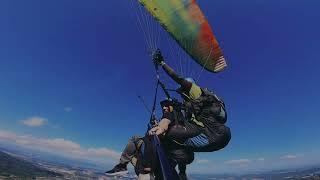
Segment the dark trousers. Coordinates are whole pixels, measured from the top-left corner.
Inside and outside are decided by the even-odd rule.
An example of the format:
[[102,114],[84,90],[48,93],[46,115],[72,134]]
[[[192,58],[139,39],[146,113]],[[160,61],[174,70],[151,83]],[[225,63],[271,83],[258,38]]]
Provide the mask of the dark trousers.
[[188,121],[181,124],[170,127],[166,135],[168,139],[172,139],[178,144],[186,148],[195,152],[206,152],[215,151],[223,148],[227,145],[231,138],[231,133],[229,128],[223,125],[212,125],[204,127],[201,127],[191,122]]

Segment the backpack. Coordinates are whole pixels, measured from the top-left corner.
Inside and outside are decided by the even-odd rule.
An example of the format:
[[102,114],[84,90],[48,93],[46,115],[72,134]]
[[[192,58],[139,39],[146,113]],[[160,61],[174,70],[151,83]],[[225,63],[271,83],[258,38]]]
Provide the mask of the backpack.
[[196,120],[205,123],[205,121],[209,121],[216,122],[221,124],[225,124],[227,121],[227,115],[225,105],[222,99],[217,96],[216,94],[211,91],[207,89],[200,89],[202,90],[202,94],[198,99],[194,100],[190,99],[189,102],[185,102],[186,108],[195,115]]

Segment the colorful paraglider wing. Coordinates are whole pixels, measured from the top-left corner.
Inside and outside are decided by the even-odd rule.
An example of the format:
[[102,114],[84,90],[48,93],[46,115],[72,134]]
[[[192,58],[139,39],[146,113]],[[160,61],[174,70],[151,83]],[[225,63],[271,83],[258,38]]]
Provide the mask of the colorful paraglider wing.
[[198,63],[206,69],[212,72],[218,72],[222,70],[226,67],[226,63],[221,49],[217,41],[207,20],[203,14],[200,8],[197,4],[195,0],[138,0],[160,23],[165,30],[169,32],[172,36],[187,53]]

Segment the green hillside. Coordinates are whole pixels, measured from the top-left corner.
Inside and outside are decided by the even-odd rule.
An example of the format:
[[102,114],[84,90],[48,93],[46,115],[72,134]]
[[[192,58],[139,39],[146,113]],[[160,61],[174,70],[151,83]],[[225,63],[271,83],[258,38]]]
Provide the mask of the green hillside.
[[58,177],[62,175],[56,173],[39,167],[33,164],[22,159],[17,158],[10,155],[6,153],[0,151],[0,177],[22,178],[25,179],[32,179],[36,177]]

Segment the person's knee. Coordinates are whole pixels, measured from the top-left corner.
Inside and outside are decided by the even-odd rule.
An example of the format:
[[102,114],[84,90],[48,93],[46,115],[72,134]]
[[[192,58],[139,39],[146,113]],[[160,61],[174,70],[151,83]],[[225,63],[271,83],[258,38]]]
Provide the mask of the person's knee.
[[180,139],[187,138],[189,135],[189,131],[188,133],[187,128],[181,125],[176,125],[172,126],[166,134],[167,137],[174,139]]
[[129,140],[130,141],[135,142],[140,140],[144,137],[137,135],[132,136]]
[[231,140],[231,133],[229,127],[228,130],[225,134],[224,140],[222,144],[224,145],[222,145],[223,147],[221,148],[224,148],[228,145]]
[[136,135],[134,136],[133,136],[129,139],[128,144],[135,145],[135,146],[139,146],[140,142],[144,141],[141,139],[144,137]]
[[191,151],[187,149],[177,149],[170,151],[170,159],[174,160],[177,164],[186,164],[184,165],[191,164],[194,160],[194,152]]
[[140,148],[140,147],[143,142],[143,140],[141,136],[133,136],[129,139],[126,149],[129,149],[127,150],[131,152],[135,151]]

